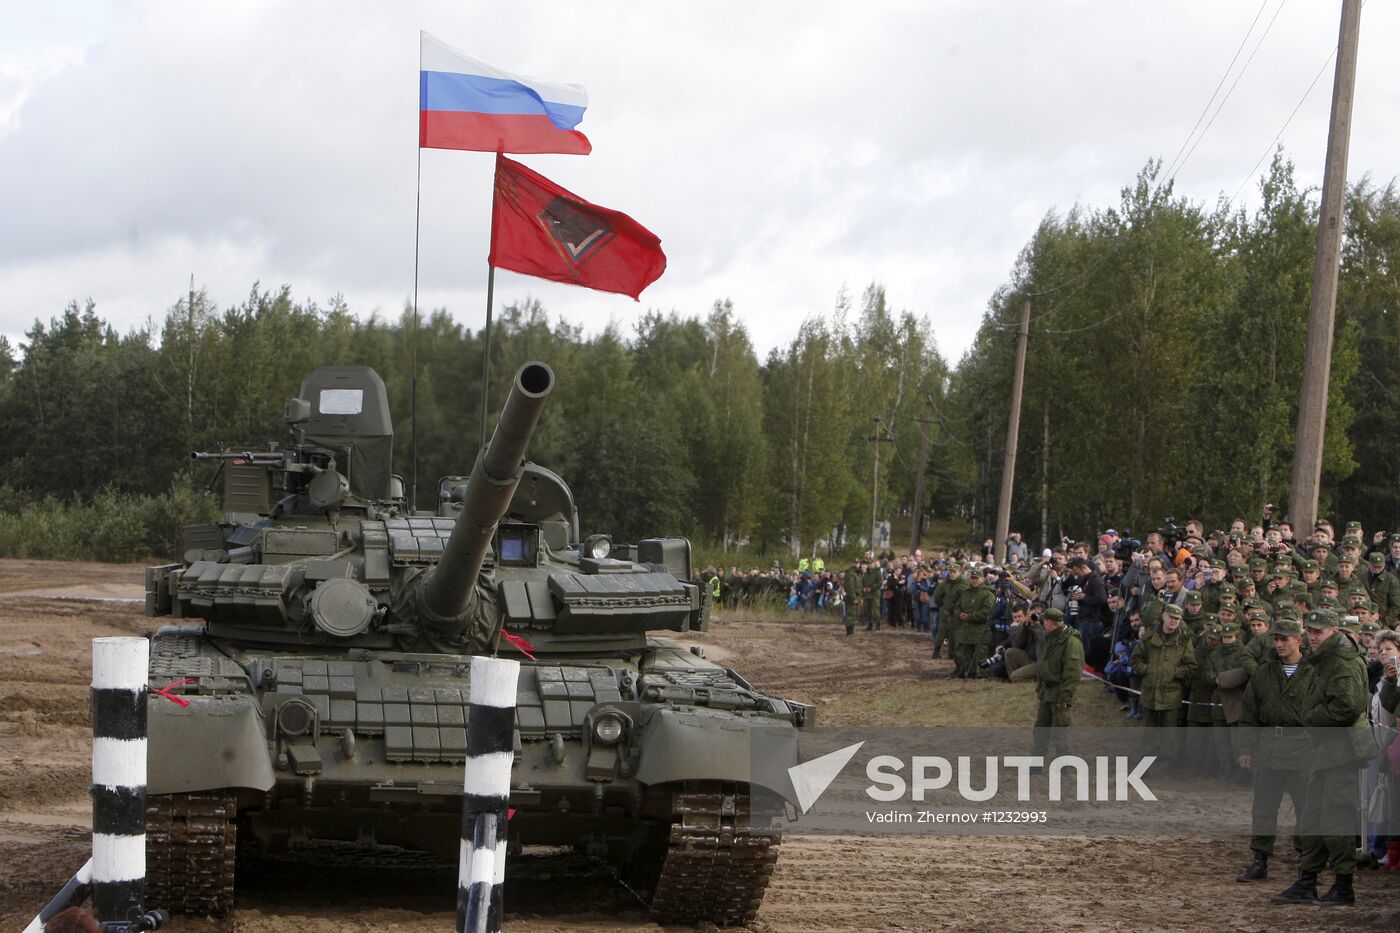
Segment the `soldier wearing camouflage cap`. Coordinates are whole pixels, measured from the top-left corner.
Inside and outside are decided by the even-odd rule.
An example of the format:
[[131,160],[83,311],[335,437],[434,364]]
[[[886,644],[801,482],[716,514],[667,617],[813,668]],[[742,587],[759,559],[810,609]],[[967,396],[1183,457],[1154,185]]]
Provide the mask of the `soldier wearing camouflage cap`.
[[1324,574],[1334,572],[1336,564],[1336,557],[1326,540],[1313,541],[1310,550],[1311,558],[1318,563],[1320,571]]
[[1212,727],[1212,753],[1215,759],[1218,773],[1232,781],[1243,777],[1236,762],[1230,732],[1227,727],[1241,717],[1240,703],[1243,691],[1258,662],[1242,642],[1243,631],[1236,622],[1222,623],[1219,632],[1220,644],[1209,653],[1206,663],[1206,677],[1212,689],[1209,708]]
[[1387,571],[1385,554],[1373,553],[1367,556],[1366,582],[1370,597],[1375,606],[1375,610],[1382,625],[1393,628],[1400,619],[1400,575]]
[[[1202,615],[1200,632],[1193,638],[1192,649],[1195,671],[1184,692],[1186,733],[1184,738],[1187,767],[1192,773],[1206,776],[1214,774],[1218,766],[1213,754],[1213,723],[1210,704],[1214,686],[1207,669],[1210,655],[1220,644],[1221,618],[1219,614],[1211,613]],[[1234,618],[1235,607],[1227,602],[1220,608],[1228,618]]]
[[1203,611],[1212,612],[1219,606],[1220,589],[1225,580],[1227,568],[1225,562],[1220,560],[1213,560],[1208,566],[1207,583],[1200,591],[1203,598]]
[[[1280,617],[1268,631],[1275,645],[1253,672],[1241,700],[1241,721],[1234,734],[1238,765],[1251,771],[1254,792],[1251,814],[1251,849],[1254,860],[1235,880],[1248,883],[1267,879],[1268,860],[1274,852],[1279,807],[1286,794],[1296,814],[1302,812],[1311,755],[1310,742],[1303,727],[1304,703],[1313,672],[1302,664],[1303,627],[1297,620]],[[1300,849],[1300,837],[1294,835],[1294,847]]]
[[[1367,680],[1365,659],[1350,638],[1340,630],[1338,616],[1328,609],[1310,611],[1303,621],[1312,650],[1304,663],[1312,669],[1313,675],[1303,702],[1302,724],[1309,727],[1311,759],[1299,828],[1304,835],[1299,863],[1299,876],[1291,886],[1273,897],[1282,902],[1314,901],[1323,906],[1354,904],[1353,875],[1356,866],[1354,822],[1359,805],[1357,770],[1375,755],[1376,747],[1367,722]],[[1336,873],[1333,886],[1319,898],[1316,893],[1318,874],[1326,868]]]
[[1257,663],[1261,663],[1273,647],[1273,641],[1270,632],[1270,615],[1267,611],[1260,609],[1247,610],[1245,622],[1248,630],[1244,639],[1246,647]]
[[1066,626],[1062,611],[1052,608],[1045,611],[1043,624],[1046,635],[1037,665],[1037,694],[1038,706],[1033,735],[1033,754],[1045,757],[1052,749],[1056,755],[1068,754],[1069,748],[1068,728],[1072,725],[1072,712],[1077,687],[1082,675],[1084,655],[1079,633]]
[[1204,608],[1204,597],[1200,591],[1193,590],[1187,592],[1182,603],[1183,613],[1183,623],[1191,632],[1193,636],[1199,631],[1202,623],[1202,618],[1205,613]]
[[1338,597],[1341,602],[1348,603],[1353,594],[1369,595],[1364,583],[1356,573],[1356,557],[1344,555],[1339,558],[1336,574],[1334,580],[1338,589]]
[[1141,707],[1144,713],[1144,735],[1145,753],[1157,756],[1168,769],[1176,769],[1179,752],[1179,739],[1177,727],[1180,721],[1184,684],[1189,683],[1196,670],[1196,663],[1190,638],[1182,626],[1183,613],[1180,606],[1168,605],[1162,609],[1160,625],[1139,640],[1131,659],[1132,668],[1142,677]]

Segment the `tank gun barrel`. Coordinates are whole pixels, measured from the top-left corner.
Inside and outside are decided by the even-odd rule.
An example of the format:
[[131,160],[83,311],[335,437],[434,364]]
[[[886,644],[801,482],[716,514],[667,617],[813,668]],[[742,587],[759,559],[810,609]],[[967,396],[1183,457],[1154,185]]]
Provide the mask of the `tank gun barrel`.
[[491,543],[497,523],[505,513],[518,484],[528,443],[537,425],[544,403],[554,387],[554,374],[549,366],[541,362],[528,362],[516,374],[497,425],[486,448],[480,452],[465,488],[463,507],[438,564],[428,574],[422,590],[422,607],[432,618],[445,620],[456,617],[466,606]]
[[280,451],[221,451],[215,452],[195,451],[190,454],[192,461],[230,461],[239,460],[251,462],[281,463],[285,455]]

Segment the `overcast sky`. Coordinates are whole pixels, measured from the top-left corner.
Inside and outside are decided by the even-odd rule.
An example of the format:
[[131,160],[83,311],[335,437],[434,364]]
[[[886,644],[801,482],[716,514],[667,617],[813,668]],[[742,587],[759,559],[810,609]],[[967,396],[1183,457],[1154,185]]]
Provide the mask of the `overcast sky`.
[[[670,267],[638,302],[499,272],[497,307],[532,296],[592,333],[612,319],[625,329],[647,308],[702,316],[717,298],[730,297],[761,353],[792,338],[803,318],[828,312],[843,284],[856,295],[872,280],[885,284],[892,305],[929,316],[942,352],[955,361],[970,343],[987,300],[1046,211],[1112,204],[1149,157],[1175,157],[1261,7],[1259,0],[1040,2],[562,2],[127,2],[0,0],[0,331],[16,342],[33,322],[87,297],[122,330],[159,318],[183,294],[191,274],[221,307],[242,301],[255,279],[321,302],[340,291],[356,314],[396,315],[413,291],[419,29],[507,70],[587,86],[590,156],[520,156],[521,160],[587,199],[629,213],[661,237]],[[1177,176],[1177,191],[1206,202],[1241,188],[1336,43],[1339,2],[1267,0],[1222,95],[1273,21],[1219,115]],[[444,307],[473,329],[483,323],[492,156],[429,149],[422,153],[420,308]],[[1400,171],[1400,59],[1392,51],[1400,26],[1396,3],[1382,0],[1364,9],[1349,177],[1388,180]],[[1332,79],[1330,65],[1281,138],[1305,185],[1320,183]],[[1248,205],[1257,198],[1252,178],[1239,196]]]

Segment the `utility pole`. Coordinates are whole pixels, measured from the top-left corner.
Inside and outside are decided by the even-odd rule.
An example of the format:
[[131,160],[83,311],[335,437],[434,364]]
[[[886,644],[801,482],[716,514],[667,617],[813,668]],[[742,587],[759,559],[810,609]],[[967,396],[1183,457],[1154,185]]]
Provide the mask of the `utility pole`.
[[908,551],[911,555],[919,549],[922,535],[922,523],[925,498],[925,475],[927,464],[928,433],[927,428],[932,418],[932,399],[930,395],[926,400],[924,417],[919,420],[920,439],[914,508],[911,525],[911,539]]
[[1048,461],[1050,453],[1050,415],[1049,394],[1046,393],[1043,404],[1043,435],[1041,465],[1041,528],[1042,548],[1050,548],[1049,537],[1048,514]]
[[187,309],[187,423],[192,429],[193,419],[193,399],[195,379],[196,351],[195,353],[196,328],[194,274],[191,272]]
[[1004,461],[994,543],[995,561],[1000,564],[1005,562],[1006,542],[1009,532],[1009,521],[1013,490],[1021,405],[1031,306],[1031,299],[1027,297],[1023,299],[1022,319],[1018,335],[1017,351]]
[[1290,488],[1289,519],[1302,535],[1309,535],[1317,517],[1329,387],[1350,130],[1355,81],[1361,0],[1343,0],[1321,203],[1302,384]]
[[884,431],[882,419],[877,416],[873,419],[875,424],[874,433],[866,438],[874,443],[872,490],[872,506],[869,543],[869,548],[873,555],[876,545],[880,450],[880,444],[882,440],[893,441],[893,436]]

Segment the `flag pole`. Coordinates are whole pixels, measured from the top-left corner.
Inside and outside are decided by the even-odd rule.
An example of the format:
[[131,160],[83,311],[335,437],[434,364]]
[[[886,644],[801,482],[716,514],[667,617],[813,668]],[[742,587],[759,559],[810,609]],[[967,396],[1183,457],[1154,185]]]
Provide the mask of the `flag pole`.
[[[479,435],[479,448],[485,448],[487,435],[489,372],[495,267],[491,263],[488,251],[488,275],[482,368],[481,401],[481,409]],[[502,149],[498,147],[495,170],[493,174],[491,235],[493,247],[496,195],[496,180],[499,174],[502,155]]]
[[411,466],[408,511],[410,515],[416,510],[418,477],[417,416],[417,387],[418,365],[417,356],[418,318],[419,252],[421,202],[422,106],[422,34],[420,30],[420,65],[419,70],[420,92],[420,133],[417,145],[417,162],[415,204],[414,284],[411,341],[411,400],[410,421],[411,437],[410,446]]

